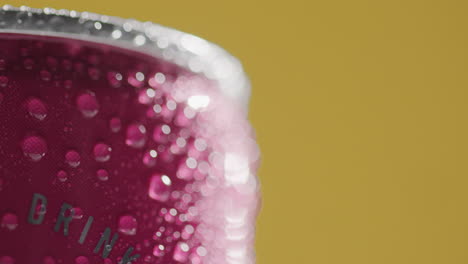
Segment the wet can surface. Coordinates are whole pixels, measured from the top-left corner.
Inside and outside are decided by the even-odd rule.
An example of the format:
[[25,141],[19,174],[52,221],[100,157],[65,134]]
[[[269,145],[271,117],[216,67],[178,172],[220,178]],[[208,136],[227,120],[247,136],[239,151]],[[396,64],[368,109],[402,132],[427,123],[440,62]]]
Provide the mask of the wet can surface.
[[[0,32],[0,263],[254,263],[253,239],[258,200],[258,182],[255,176],[259,155],[253,132],[246,119],[244,81],[239,79],[240,92],[232,91],[233,83],[228,81],[229,66],[217,65],[225,71],[212,71],[202,65],[203,60],[196,56],[176,58],[179,51],[166,52],[158,46],[159,57],[143,48],[152,42],[165,46],[162,36],[172,36],[167,32],[152,40],[150,33],[135,33],[131,40],[121,40],[138,48],[102,41],[107,38],[114,41],[125,37],[129,24],[120,24],[121,28],[109,28],[105,21],[82,18],[75,27],[84,27],[89,35],[105,37],[100,41],[80,32],[73,37],[53,33],[68,29],[70,13],[59,15],[56,11],[18,10],[8,7],[2,10],[3,20],[8,22],[13,15],[22,22]],[[27,23],[38,22],[42,17],[51,34],[33,34]],[[200,47],[200,41],[194,37],[196,45],[187,47]],[[65,19],[58,23],[54,18]]]

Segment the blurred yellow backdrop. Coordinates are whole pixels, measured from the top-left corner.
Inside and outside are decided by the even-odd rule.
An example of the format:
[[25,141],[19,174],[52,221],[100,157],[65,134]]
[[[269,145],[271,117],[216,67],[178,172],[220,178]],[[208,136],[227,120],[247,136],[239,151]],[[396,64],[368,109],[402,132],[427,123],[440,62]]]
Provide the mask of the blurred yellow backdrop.
[[289,263],[348,264],[391,264],[468,263],[468,15],[468,2],[460,0],[328,1],[302,0],[171,1],[149,0],[116,1],[112,0],[36,0],[3,2],[14,5],[47,6],[89,11],[156,22],[198,35],[219,44],[241,59],[254,84],[250,118],[255,127],[263,154],[263,162],[260,172],[263,194],[263,207],[260,215],[257,236],[258,264]]

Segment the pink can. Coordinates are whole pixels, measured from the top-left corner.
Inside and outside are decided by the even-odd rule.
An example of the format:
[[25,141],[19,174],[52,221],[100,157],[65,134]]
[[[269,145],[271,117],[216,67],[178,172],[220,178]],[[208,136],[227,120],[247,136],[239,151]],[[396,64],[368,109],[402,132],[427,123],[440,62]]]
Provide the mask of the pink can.
[[249,82],[238,61],[219,47],[200,38],[155,24],[66,10],[19,8],[4,6],[0,11],[0,264],[164,263],[240,263],[254,263],[254,233],[259,201],[259,184],[256,176],[259,154],[253,131],[246,118],[249,93]]

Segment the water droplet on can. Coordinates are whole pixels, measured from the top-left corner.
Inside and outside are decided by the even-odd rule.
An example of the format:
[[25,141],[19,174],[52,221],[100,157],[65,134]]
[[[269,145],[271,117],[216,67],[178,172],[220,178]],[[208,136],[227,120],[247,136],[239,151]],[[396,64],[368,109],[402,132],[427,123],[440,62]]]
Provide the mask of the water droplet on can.
[[83,212],[81,208],[77,207],[76,207],[72,209],[73,215],[73,219],[82,219],[83,217]]
[[137,222],[136,218],[130,215],[124,215],[119,218],[118,227],[119,232],[120,232],[126,235],[135,235],[137,230]]
[[8,256],[4,256],[0,257],[0,264],[14,264],[15,262],[15,261],[12,257]]
[[126,142],[127,145],[134,148],[140,148],[144,146],[146,142],[146,127],[141,124],[133,123],[135,124],[132,124],[127,127]]
[[160,244],[155,246],[154,245],[153,251],[153,255],[157,257],[161,257],[164,256],[165,252],[164,253],[165,249],[164,245]]
[[46,59],[46,65],[51,69],[55,71],[57,69],[58,63],[57,59],[53,57],[49,56]]
[[87,92],[77,97],[76,103],[78,108],[83,115],[83,116],[87,118],[91,118],[95,116],[98,113],[99,109],[99,104],[94,93],[90,92]]
[[17,215],[10,213],[6,213],[2,216],[1,223],[1,227],[6,229],[12,231],[16,229],[18,225],[18,219]]
[[7,65],[6,61],[4,59],[0,59],[0,70],[2,70],[2,71],[6,69],[6,65]]
[[107,170],[103,169],[98,169],[100,170],[97,170],[96,174],[97,178],[101,181],[107,181],[109,177],[109,174]]
[[40,72],[40,76],[43,81],[50,81],[52,76],[50,72],[46,70],[41,70]]
[[7,86],[9,82],[9,78],[5,76],[0,76],[0,87],[5,87]]
[[116,117],[112,118],[109,122],[109,126],[111,130],[111,131],[115,133],[120,131],[121,127],[121,120],[119,118]]
[[121,87],[121,85],[123,77],[120,73],[114,72],[110,72],[107,74],[107,78],[109,83],[112,87],[117,88]]
[[84,256],[77,256],[79,257],[75,258],[75,264],[88,264],[90,263],[88,258]]
[[57,173],[57,178],[60,182],[64,182],[67,181],[68,177],[68,173],[67,172],[63,170],[59,170]]
[[104,143],[98,143],[94,146],[93,153],[96,161],[101,162],[105,162],[109,160],[111,156],[112,148],[108,145]]
[[164,202],[168,200],[170,195],[172,182],[170,178],[166,175],[156,174],[151,177],[149,187],[148,194],[152,199]]
[[45,105],[40,99],[36,98],[31,98],[27,100],[26,107],[29,114],[36,119],[41,121],[45,119],[47,115],[47,109]]
[[143,163],[148,167],[154,167],[156,164],[158,154],[156,150],[153,149],[146,152],[143,157]]
[[176,247],[174,251],[173,259],[179,262],[183,262],[187,261],[189,253],[188,253],[190,248],[187,243],[183,242],[179,242],[176,246]]
[[101,75],[101,73],[99,69],[92,67],[88,69],[88,74],[90,78],[90,79],[95,80],[99,80]]
[[43,260],[43,264],[55,264],[56,262],[54,258],[50,256],[46,256]]
[[156,142],[160,143],[164,143],[168,141],[169,135],[171,132],[171,127],[165,124],[164,125],[160,125],[155,127],[153,133],[153,140]]
[[65,155],[65,162],[71,167],[75,168],[79,166],[80,165],[80,161],[81,159],[80,155],[77,151],[73,150],[69,150]]
[[127,79],[128,83],[136,88],[140,88],[144,85],[145,75],[141,72],[134,72],[136,73],[131,73],[129,74]]
[[23,140],[22,144],[22,148],[24,155],[28,157],[33,161],[40,161],[45,155],[47,151],[47,145],[44,139],[38,136],[28,136]]
[[30,70],[32,69],[34,65],[34,61],[32,59],[28,58],[23,61],[23,65],[25,69]]
[[64,88],[67,89],[71,89],[73,84],[74,83],[70,80],[65,80],[64,83]]

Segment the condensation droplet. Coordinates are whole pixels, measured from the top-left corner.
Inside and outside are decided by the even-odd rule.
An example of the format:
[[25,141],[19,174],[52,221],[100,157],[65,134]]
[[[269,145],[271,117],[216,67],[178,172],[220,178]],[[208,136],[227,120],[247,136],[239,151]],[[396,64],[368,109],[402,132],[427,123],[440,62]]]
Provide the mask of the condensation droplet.
[[117,88],[121,87],[123,78],[122,74],[115,72],[108,72],[107,77],[109,83],[112,87]]
[[133,41],[135,45],[140,46],[144,45],[146,43],[146,39],[144,35],[137,35],[134,39]]
[[120,131],[121,127],[121,120],[119,118],[115,117],[111,119],[110,118],[109,124],[109,128],[110,126],[111,131],[115,133]]
[[89,75],[90,79],[95,80],[99,80],[101,75],[101,74],[100,70],[94,67],[90,67],[88,70],[88,77]]
[[58,63],[57,59],[53,57],[48,56],[46,59],[46,65],[51,69],[55,71],[57,69]]
[[153,263],[154,261],[154,257],[150,255],[146,255],[143,257],[143,261],[146,263]]
[[126,235],[135,235],[137,231],[137,222],[136,218],[130,215],[124,215],[119,218],[118,227],[119,232],[120,232]]
[[143,163],[148,167],[154,167],[156,164],[158,154],[156,150],[153,149],[146,152],[143,157]]
[[132,124],[127,127],[127,131],[126,144],[134,148],[140,148],[144,146],[146,142],[146,128],[142,124],[138,124],[134,123],[135,124]]
[[201,152],[205,150],[206,150],[207,146],[207,144],[205,140],[200,138],[198,138],[195,140],[195,144],[194,144],[196,149]]
[[187,167],[191,169],[195,169],[197,165],[197,160],[192,157],[188,157],[190,158],[187,158],[186,162],[185,162]]
[[164,245],[160,244],[155,246],[154,245],[153,251],[153,255],[157,257],[161,257],[164,256],[165,251],[164,253],[165,248]]
[[188,253],[190,249],[190,248],[187,243],[183,242],[179,242],[176,246],[176,247],[174,251],[173,259],[180,262],[184,262],[187,261],[188,257]]
[[203,256],[202,257],[207,255],[207,249],[205,247],[201,246],[199,246],[196,251],[199,256]]
[[172,183],[170,178],[166,175],[154,174],[150,180],[148,194],[152,199],[157,200],[163,202],[167,201],[170,195],[171,191],[171,185]]
[[6,213],[2,216],[1,223],[1,227],[11,231],[15,230],[18,226],[18,219],[17,215],[10,213]]
[[188,119],[193,119],[195,117],[196,113],[196,111],[195,111],[190,107],[185,107],[183,111],[184,116]]
[[163,84],[165,82],[166,78],[164,74],[159,72],[155,74],[154,78],[156,82],[156,83],[161,84]]
[[88,258],[84,256],[77,256],[79,257],[75,258],[75,264],[88,264],[90,263]]
[[104,143],[98,143],[94,146],[93,151],[93,153],[96,161],[99,162],[105,162],[109,160],[111,156],[112,148],[108,145]]
[[80,110],[84,117],[88,118],[92,118],[93,117],[98,113],[99,109],[99,104],[94,93],[90,92],[82,94],[81,95],[77,97],[76,103],[79,110]]
[[71,89],[73,84],[73,81],[71,80],[65,80],[64,83],[64,88],[69,89]]
[[15,259],[9,256],[3,256],[1,257],[0,258],[0,264],[13,264],[15,263]]
[[158,114],[162,112],[162,108],[161,105],[157,104],[156,103],[153,107],[153,111]]
[[66,59],[65,58],[62,62],[62,67],[67,71],[68,71],[72,70],[73,64],[70,60]]
[[193,226],[191,225],[186,225],[183,230],[182,233],[182,238],[186,240],[189,239],[194,232],[195,230]]
[[40,76],[43,81],[50,81],[52,76],[52,75],[49,71],[45,70],[41,70],[40,72]]
[[45,119],[47,115],[47,109],[45,105],[40,99],[36,98],[31,98],[27,100],[26,107],[29,114],[33,117],[41,121]]
[[114,30],[111,35],[113,37],[111,38],[118,39],[122,36],[122,34],[121,30],[117,30],[119,29],[115,30]]
[[5,87],[7,86],[9,82],[9,78],[5,76],[0,76],[0,87]]
[[171,111],[172,111],[176,110],[177,106],[177,103],[173,100],[168,100],[166,104],[167,109]]
[[43,263],[44,264],[55,264],[56,262],[54,258],[50,256],[46,256],[45,258],[44,256]]
[[154,90],[150,88],[142,90],[138,93],[138,102],[142,104],[149,104],[153,101],[155,96],[156,96],[155,90]]
[[32,69],[34,65],[34,61],[32,59],[28,58],[23,61],[23,65],[25,69],[30,70]]
[[73,215],[73,219],[82,219],[83,217],[83,210],[81,209],[82,208],[76,207],[72,209]]
[[136,88],[140,88],[144,85],[145,75],[141,72],[135,72],[137,73],[130,74],[127,79],[128,83]]
[[135,248],[137,251],[141,251],[142,249],[142,247],[140,243],[139,243],[135,245]]
[[65,155],[65,162],[70,166],[74,168],[78,167],[80,164],[81,159],[80,155],[77,151],[73,150],[69,150]]
[[163,124],[155,127],[153,133],[153,140],[156,142],[160,143],[164,143],[168,141],[168,136],[171,132],[171,128],[167,124]]
[[45,155],[47,151],[47,145],[44,139],[38,136],[29,136],[24,139],[22,143],[22,148],[24,155],[28,157],[33,161],[40,161]]
[[109,177],[109,174],[107,170],[103,169],[98,169],[100,170],[97,170],[96,174],[97,178],[101,181],[107,181]]
[[68,177],[68,173],[67,172],[63,170],[59,170],[57,173],[57,178],[60,182],[64,182],[67,181]]
[[2,71],[6,69],[6,65],[7,65],[6,61],[4,59],[0,59],[0,70],[2,70]]

